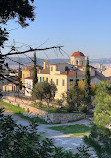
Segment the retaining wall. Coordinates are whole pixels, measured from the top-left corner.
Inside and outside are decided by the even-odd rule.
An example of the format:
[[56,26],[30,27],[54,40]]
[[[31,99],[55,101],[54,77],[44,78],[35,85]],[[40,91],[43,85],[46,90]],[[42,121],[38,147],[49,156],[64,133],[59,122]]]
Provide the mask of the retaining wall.
[[7,98],[2,100],[5,102],[10,103],[16,106],[20,106],[20,107],[25,109],[26,113],[24,115],[31,117],[39,117],[50,123],[55,123],[66,122],[73,121],[81,119],[83,119],[87,116],[83,113],[49,113],[45,111],[29,106],[29,102],[28,100],[28,105],[25,101],[24,104],[22,101],[22,104],[20,100],[20,103],[19,100],[16,100],[17,101],[19,102],[16,102],[15,103],[15,98],[12,99],[12,97],[10,101],[9,98]]

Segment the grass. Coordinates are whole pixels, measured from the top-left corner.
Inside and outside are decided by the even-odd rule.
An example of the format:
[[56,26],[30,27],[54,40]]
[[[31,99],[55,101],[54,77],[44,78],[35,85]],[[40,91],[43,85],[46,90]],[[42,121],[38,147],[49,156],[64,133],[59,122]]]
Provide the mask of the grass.
[[71,134],[70,137],[80,137],[83,136],[81,137],[88,136],[89,136],[90,132],[88,133],[79,133]]
[[[44,120],[38,117],[35,117],[31,118],[22,114],[25,113],[25,109],[22,108],[11,104],[7,103],[2,100],[0,100],[0,103],[4,104],[0,107],[3,108],[3,106],[4,106],[8,107],[4,109],[5,111],[8,110],[12,111],[13,113],[18,115],[22,118],[26,119],[32,122],[44,124],[54,124],[52,123],[48,123]],[[54,107],[50,107],[50,112],[54,112],[55,108]],[[45,108],[45,107],[41,110],[46,109],[49,107],[47,107]],[[31,106],[35,107],[35,103],[34,105]],[[72,122],[76,122],[74,121],[69,121]],[[60,123],[55,123],[58,124],[62,124]],[[77,119],[76,121],[78,121]],[[40,107],[39,108],[40,110]]]
[[[24,116],[23,113],[25,113],[25,109],[22,108],[11,104],[7,103],[2,100],[0,100],[0,104],[1,102],[4,106],[8,107],[4,109],[6,110],[4,111],[9,110],[13,112],[13,113],[18,115],[22,118],[26,119],[32,122],[46,124],[48,124],[46,121],[38,117],[31,118],[27,116]],[[2,105],[2,107],[3,107],[3,106]]]
[[[44,105],[40,103],[34,103],[36,104],[31,104],[29,105],[38,109],[43,110],[49,113],[68,113],[67,110],[68,109],[63,108],[61,109],[54,107],[46,105]],[[74,113],[79,113],[81,112],[75,111],[71,112]]]
[[4,109],[7,110],[13,111],[13,113],[17,114],[21,113],[25,113],[25,109],[21,108],[22,107],[15,106],[11,104],[5,102],[1,100],[0,99],[0,103],[1,103],[8,108]]
[[73,134],[69,136],[73,137],[78,136],[83,136],[88,134],[88,132],[92,129],[89,127],[84,125],[80,125],[76,124],[77,125],[71,125],[57,126],[49,127],[49,129],[56,130],[61,132],[65,134]]

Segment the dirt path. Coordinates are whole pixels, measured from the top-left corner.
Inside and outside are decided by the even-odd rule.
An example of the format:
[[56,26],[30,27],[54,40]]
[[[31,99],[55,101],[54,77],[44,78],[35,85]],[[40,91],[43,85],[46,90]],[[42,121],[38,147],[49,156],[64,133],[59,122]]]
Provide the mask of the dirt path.
[[[83,124],[89,126],[90,126],[90,121],[85,119],[86,120],[82,120],[70,123],[58,124],[53,125],[49,125],[39,124],[38,128],[38,132],[45,138],[46,137],[55,139],[54,140],[54,142],[56,146],[58,146],[62,147],[66,150],[72,150],[76,152],[77,152],[77,149],[75,149],[79,146],[84,144],[83,139],[82,141],[82,137],[70,137],[69,133],[68,135],[67,133],[66,135],[58,131],[53,130],[49,129],[48,128],[48,127],[57,126],[68,125]],[[22,118],[17,115],[14,114],[10,111],[5,111],[4,114],[7,115],[12,115],[13,119],[18,123],[16,124],[20,124],[24,126],[25,126],[29,125],[29,121]]]

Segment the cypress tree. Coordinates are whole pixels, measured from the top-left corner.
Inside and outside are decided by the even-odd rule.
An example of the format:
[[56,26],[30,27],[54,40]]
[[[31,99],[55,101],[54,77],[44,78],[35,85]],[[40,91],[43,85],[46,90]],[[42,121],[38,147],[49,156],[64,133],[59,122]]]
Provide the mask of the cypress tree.
[[21,82],[22,74],[21,70],[20,63],[19,63],[18,76],[19,88],[20,90],[21,88]]
[[34,86],[37,82],[37,69],[36,56],[36,51],[34,54],[34,65],[33,78],[33,88]]
[[91,105],[91,86],[90,82],[91,78],[90,80],[90,75],[89,62],[89,58],[87,57],[86,67],[85,76],[85,95],[87,107],[87,110],[89,110],[89,108]]
[[19,92],[22,87],[21,82],[22,74],[20,64],[19,62],[18,75],[18,95],[19,97]]

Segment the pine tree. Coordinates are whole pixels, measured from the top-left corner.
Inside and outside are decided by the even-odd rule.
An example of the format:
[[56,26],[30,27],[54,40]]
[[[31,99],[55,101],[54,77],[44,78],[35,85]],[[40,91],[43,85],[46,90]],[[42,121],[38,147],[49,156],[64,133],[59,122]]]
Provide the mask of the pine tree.
[[89,58],[87,57],[86,67],[85,76],[85,97],[87,106],[87,110],[89,110],[89,108],[91,105],[91,86],[90,82],[91,78],[90,80],[90,75],[89,62]]
[[36,53],[34,53],[34,65],[33,78],[33,88],[37,82],[37,70],[36,66],[37,68],[36,59]]

